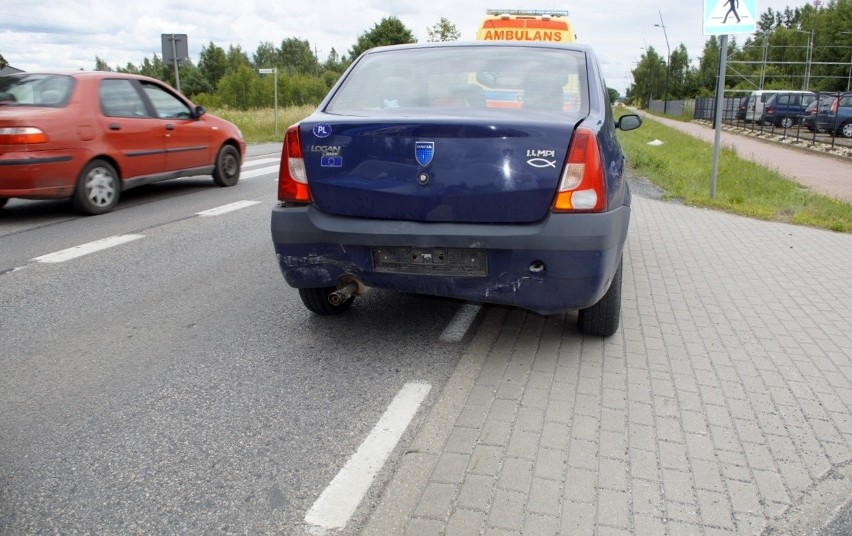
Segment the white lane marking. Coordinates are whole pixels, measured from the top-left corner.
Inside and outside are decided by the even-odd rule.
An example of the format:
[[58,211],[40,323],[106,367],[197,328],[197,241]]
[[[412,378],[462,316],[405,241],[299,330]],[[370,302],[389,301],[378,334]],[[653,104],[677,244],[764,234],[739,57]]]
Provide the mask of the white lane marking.
[[205,217],[210,216],[216,216],[220,215],[255,205],[260,203],[260,201],[249,201],[240,201],[196,213],[196,215]]
[[262,164],[274,163],[277,165],[280,161],[280,157],[276,157],[274,158],[266,158],[250,159],[243,162],[243,168],[256,166]]
[[49,254],[34,258],[33,261],[45,263],[59,263],[112,247],[139,239],[144,238],[144,235],[130,234],[125,235],[119,235],[91,242]]
[[450,323],[445,329],[440,337],[440,341],[444,342],[453,343],[461,342],[480,310],[481,306],[477,304],[465,303],[456,313]]
[[344,528],[362,500],[376,475],[382,467],[432,387],[428,384],[412,382],[403,386],[386,411],[361,445],[322,493],[305,515],[305,522],[321,529],[331,530]]
[[266,167],[252,170],[248,171],[242,171],[240,175],[240,180],[246,179],[250,179],[256,177],[274,173],[277,180],[277,176],[279,171],[279,166],[273,166],[271,167]]

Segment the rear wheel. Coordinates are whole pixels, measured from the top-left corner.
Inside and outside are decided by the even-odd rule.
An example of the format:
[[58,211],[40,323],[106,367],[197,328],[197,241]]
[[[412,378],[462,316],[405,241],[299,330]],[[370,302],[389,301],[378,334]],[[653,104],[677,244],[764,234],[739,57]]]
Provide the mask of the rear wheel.
[[216,185],[224,187],[234,186],[238,181],[240,174],[240,156],[238,151],[232,145],[224,145],[219,151],[217,155],[213,176],[214,181]]
[[352,296],[347,300],[338,305],[332,305],[329,300],[330,294],[336,291],[336,287],[322,287],[320,288],[302,288],[298,289],[300,297],[305,307],[316,314],[324,316],[328,316],[340,314],[348,310],[356,298]]
[[780,126],[786,129],[792,127],[795,123],[795,121],[790,117],[782,117],[780,121]]
[[852,138],[852,121],[847,121],[839,128],[838,132],[842,137],[847,138]]
[[117,204],[121,193],[121,186],[119,177],[114,167],[104,160],[97,159],[92,161],[84,168],[79,177],[72,200],[75,208],[82,213],[92,215],[102,214],[113,210]]
[[623,261],[619,261],[619,266],[605,295],[595,304],[588,308],[579,310],[577,324],[579,329],[583,334],[607,337],[613,335],[619,327],[621,303],[621,292],[622,270]]

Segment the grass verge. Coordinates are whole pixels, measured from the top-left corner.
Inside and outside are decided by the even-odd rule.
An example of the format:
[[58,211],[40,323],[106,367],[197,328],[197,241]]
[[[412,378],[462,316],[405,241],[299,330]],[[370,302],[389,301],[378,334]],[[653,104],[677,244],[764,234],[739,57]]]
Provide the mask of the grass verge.
[[[852,205],[811,191],[778,173],[753,162],[741,159],[731,149],[723,148],[720,155],[715,198],[710,199],[710,182],[713,146],[652,120],[645,120],[640,129],[628,132],[619,131],[618,136],[627,155],[629,168],[664,190],[667,198],[678,199],[689,205],[712,208],[769,221],[777,221],[810,226],[841,232],[852,232]],[[648,145],[655,140],[662,141],[662,145]]]
[[309,115],[317,108],[311,105],[288,107],[278,109],[278,134],[275,133],[275,110],[271,108],[248,110],[239,110],[227,108],[209,109],[210,113],[236,124],[241,130],[246,141],[252,143],[281,142],[288,127]]

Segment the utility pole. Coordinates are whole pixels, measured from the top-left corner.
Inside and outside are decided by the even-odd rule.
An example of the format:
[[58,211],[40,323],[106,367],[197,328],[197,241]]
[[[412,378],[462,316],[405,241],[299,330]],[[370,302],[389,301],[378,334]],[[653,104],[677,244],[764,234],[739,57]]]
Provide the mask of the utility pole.
[[660,9],[658,11],[660,18],[660,25],[656,24],[654,25],[663,28],[664,36],[666,41],[667,49],[666,74],[665,88],[664,107],[664,114],[667,113],[667,106],[669,83],[669,79],[671,55],[668,38],[667,37],[666,27],[663,21],[662,15]]

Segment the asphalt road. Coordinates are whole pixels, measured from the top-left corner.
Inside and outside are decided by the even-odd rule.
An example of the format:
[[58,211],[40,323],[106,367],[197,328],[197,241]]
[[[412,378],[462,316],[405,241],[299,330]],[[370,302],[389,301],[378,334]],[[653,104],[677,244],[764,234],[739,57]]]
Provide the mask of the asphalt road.
[[[181,179],[128,192],[115,212],[97,217],[78,217],[67,202],[12,201],[0,214],[0,496],[0,534],[116,534],[291,533],[406,382],[424,382],[433,386],[424,406],[433,403],[457,361],[462,344],[439,341],[461,303],[375,290],[357,301],[350,314],[331,319],[310,315],[279,273],[269,236],[269,214],[275,201],[276,153],[248,157],[238,186],[221,190],[208,178]],[[134,240],[62,262],[39,262],[38,257],[109,237],[135,235]],[[198,212],[242,201],[257,203],[216,216],[200,216]],[[393,457],[371,490],[379,490],[393,464]]]

